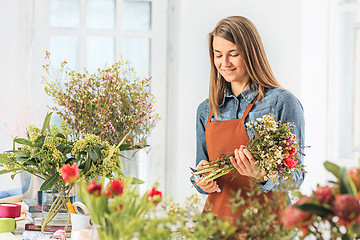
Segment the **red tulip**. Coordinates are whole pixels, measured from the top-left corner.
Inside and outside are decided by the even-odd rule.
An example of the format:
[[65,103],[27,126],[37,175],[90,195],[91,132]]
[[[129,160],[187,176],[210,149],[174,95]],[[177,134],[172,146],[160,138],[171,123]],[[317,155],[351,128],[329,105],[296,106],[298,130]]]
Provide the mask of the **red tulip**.
[[106,196],[109,196],[107,197],[112,198],[113,197],[109,188],[105,189],[105,192],[104,192]]
[[74,162],[72,166],[69,164],[67,164],[61,167],[60,172],[60,174],[63,180],[68,183],[74,183],[77,179],[81,178],[80,177],[79,169],[76,162]]
[[123,181],[117,180],[111,180],[107,187],[106,191],[105,189],[105,193],[109,198],[113,197],[113,195],[121,195],[123,192],[124,185]]
[[96,196],[97,197],[99,197],[101,194],[101,190],[102,186],[101,184],[97,184],[93,179],[88,185],[87,188],[90,194],[92,194]]
[[156,205],[161,201],[162,197],[162,192],[157,190],[154,186],[147,194],[146,199],[147,201],[151,201]]

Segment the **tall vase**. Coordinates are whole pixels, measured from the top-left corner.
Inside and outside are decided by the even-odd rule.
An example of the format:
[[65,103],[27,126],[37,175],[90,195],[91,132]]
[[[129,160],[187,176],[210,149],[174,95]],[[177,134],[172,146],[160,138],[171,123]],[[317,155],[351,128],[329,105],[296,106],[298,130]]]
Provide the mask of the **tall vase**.
[[65,232],[69,226],[71,226],[70,213],[67,204],[69,202],[73,202],[75,197],[75,193],[71,192],[68,194],[63,191],[51,190],[43,191],[42,198],[42,231],[44,231],[46,226],[57,226],[64,227]]
[[125,175],[126,176],[130,176],[135,177],[144,181],[145,183],[138,186],[139,188],[140,193],[145,193],[147,190],[149,186],[150,172],[149,173],[150,165],[150,160],[149,149],[147,146],[146,148],[133,150],[126,150],[121,152],[121,154],[125,156],[125,158],[121,158],[121,160],[123,164],[123,171]]

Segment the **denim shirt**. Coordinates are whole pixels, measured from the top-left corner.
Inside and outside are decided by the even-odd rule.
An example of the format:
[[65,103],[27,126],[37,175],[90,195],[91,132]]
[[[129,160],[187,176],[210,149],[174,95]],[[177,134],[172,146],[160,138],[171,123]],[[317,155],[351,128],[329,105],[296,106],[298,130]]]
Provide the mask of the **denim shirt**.
[[[261,101],[256,101],[254,105],[245,120],[245,124],[250,121],[263,117],[262,116],[270,113],[276,116],[276,121],[281,121],[282,123],[291,122],[295,125],[291,131],[297,138],[297,142],[301,143],[299,151],[303,152],[304,141],[305,135],[304,136],[305,125],[303,108],[299,100],[289,91],[281,88],[267,88],[265,91],[264,97]],[[234,119],[241,119],[248,104],[258,95],[258,89],[252,89],[251,92],[249,88],[235,97],[230,90],[226,88],[223,100],[219,107],[220,112],[216,118],[214,115],[211,121],[222,121]],[[196,136],[197,140],[196,153],[196,167],[201,160],[205,160],[209,161],[205,135],[205,130],[207,121],[210,111],[207,99],[198,106],[196,121]],[[295,187],[299,188],[303,181],[305,175],[302,171],[294,172],[292,179],[295,181]],[[262,184],[260,189],[264,192],[270,191],[279,187],[270,179]],[[195,185],[196,189],[203,194],[208,194],[199,187]],[[299,161],[302,165],[304,162],[303,155],[301,153]],[[195,184],[195,180],[193,176],[190,179],[193,184]],[[250,137],[250,132],[247,128],[247,132]],[[281,179],[278,183],[281,184]]]

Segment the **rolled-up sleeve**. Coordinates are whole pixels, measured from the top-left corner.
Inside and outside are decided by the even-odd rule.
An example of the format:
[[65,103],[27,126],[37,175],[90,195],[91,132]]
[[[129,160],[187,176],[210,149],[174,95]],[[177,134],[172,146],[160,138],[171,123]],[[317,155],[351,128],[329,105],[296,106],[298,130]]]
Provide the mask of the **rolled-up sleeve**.
[[[209,161],[208,156],[206,144],[205,131],[205,129],[209,112],[209,110],[207,110],[207,104],[205,100],[204,102],[199,105],[197,109],[196,122],[196,167],[200,161],[203,160]],[[208,193],[204,191],[199,187],[195,184],[195,180],[193,175],[190,179],[190,180],[195,187],[199,193],[204,194],[208,194]]]
[[[298,152],[304,153],[305,129],[305,124],[304,113],[303,108],[300,102],[292,93],[288,91],[283,89],[277,93],[277,97],[275,98],[272,105],[273,113],[276,117],[277,121],[281,120],[281,123],[285,123],[290,122],[294,124],[294,128],[290,131],[296,136],[297,142],[301,144],[299,144]],[[295,171],[292,178],[294,182],[294,187],[299,188],[304,181],[305,173],[301,171]],[[262,185],[261,190],[267,192],[273,189],[278,187],[273,181],[269,180],[264,184]],[[304,155],[299,153],[299,163],[304,165]],[[279,186],[283,183],[280,179]]]

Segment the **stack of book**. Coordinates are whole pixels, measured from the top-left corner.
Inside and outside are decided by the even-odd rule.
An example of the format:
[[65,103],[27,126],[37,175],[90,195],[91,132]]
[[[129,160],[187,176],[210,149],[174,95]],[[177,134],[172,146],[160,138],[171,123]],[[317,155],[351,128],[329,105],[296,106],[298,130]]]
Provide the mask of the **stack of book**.
[[[27,210],[25,213],[25,220],[26,218],[27,222],[25,225],[25,230],[31,230],[36,231],[41,230],[42,220],[42,206],[38,202],[36,199],[23,199],[23,207]],[[49,224],[45,227],[45,231],[48,232],[53,232],[60,229],[64,229],[68,220],[68,213],[58,213],[53,220],[49,222]],[[67,229],[67,231],[71,231],[71,225],[69,225]]]

